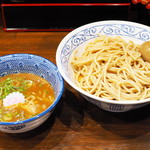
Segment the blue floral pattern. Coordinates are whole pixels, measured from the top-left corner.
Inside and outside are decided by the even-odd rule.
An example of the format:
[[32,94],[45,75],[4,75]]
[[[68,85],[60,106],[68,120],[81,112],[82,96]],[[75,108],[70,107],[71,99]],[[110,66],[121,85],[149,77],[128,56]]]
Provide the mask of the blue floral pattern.
[[44,78],[50,82],[55,89],[56,93],[59,92],[60,88],[58,86],[62,80],[61,76],[59,74],[57,67],[52,63],[48,60],[42,57],[30,54],[11,54],[13,55],[9,55],[0,57],[0,76],[4,76],[8,74],[15,73],[24,72],[29,73],[33,73],[38,75]]
[[115,24],[109,24],[97,25],[90,27],[87,28],[82,30],[71,37],[70,38],[64,45],[62,49],[61,56],[61,63],[63,64],[63,68],[67,71],[68,67],[68,61],[70,56],[72,52],[72,51],[85,42],[98,36],[98,34],[113,36],[118,35],[118,36],[122,36],[134,38],[139,40],[144,41],[150,40],[150,30],[147,30],[141,27],[131,25],[121,24],[117,24],[113,23]]

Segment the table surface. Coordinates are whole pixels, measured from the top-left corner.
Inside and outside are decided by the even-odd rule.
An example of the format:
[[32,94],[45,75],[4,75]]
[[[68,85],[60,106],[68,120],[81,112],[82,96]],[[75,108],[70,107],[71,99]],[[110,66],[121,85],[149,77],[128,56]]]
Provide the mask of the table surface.
[[[128,112],[122,113],[113,113],[105,111],[101,109],[82,98],[79,94],[66,84],[64,94],[52,115],[48,119],[46,122],[39,127],[31,131],[25,133],[17,134],[12,134],[0,133],[0,150],[43,150],[110,150],[150,150],[150,104],[142,108]],[[39,55],[44,57],[50,60],[55,63],[55,57],[57,46],[64,36],[68,34],[68,32],[5,32],[0,29],[0,56],[8,54],[17,53],[29,53]]]

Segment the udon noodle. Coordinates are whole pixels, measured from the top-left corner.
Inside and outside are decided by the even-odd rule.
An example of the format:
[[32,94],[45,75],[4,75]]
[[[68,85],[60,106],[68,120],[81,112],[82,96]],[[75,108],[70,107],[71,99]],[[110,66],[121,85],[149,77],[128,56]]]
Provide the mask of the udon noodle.
[[92,42],[88,43],[83,52],[80,56],[77,49],[73,55],[71,60],[70,60],[74,75],[75,81],[77,86],[89,93],[102,98],[113,100],[139,100],[143,99],[150,98],[150,63],[146,62],[142,59],[141,54],[137,51],[139,51],[139,45],[134,43],[133,41],[127,41],[123,40],[120,36],[112,37],[104,36],[100,36],[95,38]]

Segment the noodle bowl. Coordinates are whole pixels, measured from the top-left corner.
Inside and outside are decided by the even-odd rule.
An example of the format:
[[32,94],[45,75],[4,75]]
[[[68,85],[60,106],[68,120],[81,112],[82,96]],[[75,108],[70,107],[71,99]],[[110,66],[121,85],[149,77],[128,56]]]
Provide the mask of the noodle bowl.
[[150,67],[149,63],[143,61],[141,55],[138,51],[139,45],[146,41],[150,40],[150,28],[144,25],[136,23],[125,21],[121,21],[112,20],[108,21],[101,21],[87,24],[80,27],[74,30],[67,35],[60,43],[57,49],[56,56],[56,62],[59,70],[61,74],[67,83],[80,93],[85,99],[103,109],[114,112],[123,112],[139,108],[146,105],[150,103],[150,93],[149,88],[150,82],[149,78],[150,76],[149,71]]

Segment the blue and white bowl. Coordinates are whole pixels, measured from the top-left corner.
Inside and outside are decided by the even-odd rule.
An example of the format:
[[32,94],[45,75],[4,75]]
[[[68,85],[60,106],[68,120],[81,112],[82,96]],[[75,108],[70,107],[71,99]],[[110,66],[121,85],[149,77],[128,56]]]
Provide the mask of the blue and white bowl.
[[79,49],[83,47],[91,40],[97,37],[99,33],[100,35],[115,36],[120,36],[124,39],[127,40],[131,40],[136,43],[142,43],[146,41],[150,40],[150,27],[136,23],[125,21],[121,21],[111,20],[109,21],[101,21],[88,24],[80,27],[76,29],[71,32],[62,40],[57,49],[56,58],[57,65],[60,72],[63,77],[68,84],[69,84],[80,93],[89,101],[94,104],[103,109],[106,110],[114,112],[123,112],[142,107],[150,103],[150,99],[141,100],[137,101],[132,100],[130,101],[117,101],[100,98],[90,94],[86,92],[78,87],[77,86],[73,80],[70,75],[69,66],[69,61],[70,57],[74,50],[78,48]]
[[7,55],[0,57],[0,77],[4,76],[8,74],[17,73],[33,73],[42,77],[46,79],[51,84],[54,89],[56,97],[55,100],[51,106],[43,112],[36,116],[29,119],[23,121],[13,122],[0,122],[0,131],[8,133],[20,133],[28,131],[33,129],[37,127],[43,123],[52,113],[55,107],[59,101],[62,95],[64,88],[64,83],[62,78],[59,72],[57,67],[50,61],[42,57],[36,55],[28,54],[10,54],[12,55]]

